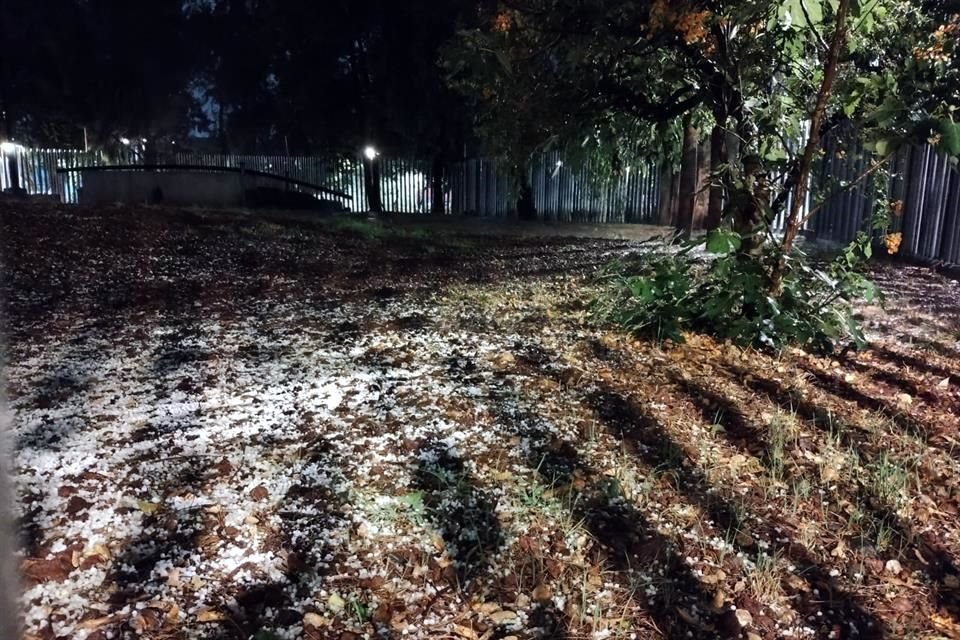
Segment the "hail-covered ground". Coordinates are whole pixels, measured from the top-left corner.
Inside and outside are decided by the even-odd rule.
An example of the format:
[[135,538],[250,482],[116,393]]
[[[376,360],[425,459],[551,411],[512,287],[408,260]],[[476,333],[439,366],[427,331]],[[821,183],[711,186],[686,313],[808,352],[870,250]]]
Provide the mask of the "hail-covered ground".
[[590,322],[589,302],[599,291],[595,270],[640,244],[623,240],[453,235],[336,221],[319,223],[147,209],[83,209],[31,204],[4,209],[2,251],[8,358],[5,372],[14,428],[25,629],[30,639],[183,638],[467,638],[957,638],[960,477],[954,444],[960,446],[957,283],[922,270],[880,270],[881,280],[909,279],[890,311],[864,310],[880,341],[874,350],[831,361],[796,352],[775,358],[692,336],[682,345],[652,345]]

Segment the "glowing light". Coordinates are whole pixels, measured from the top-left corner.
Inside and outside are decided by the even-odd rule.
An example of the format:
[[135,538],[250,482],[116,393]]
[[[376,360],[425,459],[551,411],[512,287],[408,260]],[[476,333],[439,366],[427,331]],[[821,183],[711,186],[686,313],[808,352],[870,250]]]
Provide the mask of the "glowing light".
[[146,144],[148,140],[146,138],[142,138],[142,143],[145,144]]
[[364,150],[364,156],[369,160],[374,160],[379,154],[376,149],[372,146],[367,146]]
[[121,143],[126,146],[129,146],[131,142],[130,139],[129,139],[125,137],[121,137],[120,140]]
[[0,150],[4,153],[12,153],[16,151],[19,147],[16,143],[8,141],[3,141],[5,142],[0,143]]
[[556,163],[557,168],[558,167],[562,167],[563,166],[563,162],[562,160],[558,160]]

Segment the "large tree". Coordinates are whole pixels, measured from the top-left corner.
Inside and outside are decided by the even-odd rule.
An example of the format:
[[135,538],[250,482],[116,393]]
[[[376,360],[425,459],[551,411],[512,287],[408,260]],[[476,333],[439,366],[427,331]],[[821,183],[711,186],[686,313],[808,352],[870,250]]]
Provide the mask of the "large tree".
[[[709,133],[714,188],[710,194],[710,221],[716,226],[724,212],[749,239],[806,184],[801,175],[817,153],[816,140],[847,121],[871,141],[891,140],[919,130],[911,124],[922,121],[945,131],[951,130],[957,87],[950,74],[956,73],[955,20],[945,4],[901,1],[781,0],[718,1],[508,0],[491,7],[482,25],[466,33],[449,55],[454,84],[474,98],[480,111],[480,131],[493,150],[523,163],[533,151],[554,145],[576,155],[602,157],[615,172],[635,153],[664,154],[664,142],[674,146],[679,136],[663,136],[661,126],[687,114],[694,126]],[[812,132],[803,128],[813,119],[817,125]]]
[[[818,275],[805,267],[793,247],[797,233],[826,196],[849,185],[811,185],[811,170],[822,154],[822,139],[842,130],[848,141],[861,143],[877,155],[857,182],[879,176],[895,147],[905,142],[931,141],[949,154],[960,155],[957,35],[960,24],[955,3],[897,0],[503,0],[490,8],[479,27],[465,33],[448,54],[453,84],[476,100],[480,133],[491,149],[521,166],[539,149],[561,148],[573,162],[585,157],[614,174],[637,154],[676,158],[684,147],[684,165],[695,172],[699,155],[691,152],[699,131],[711,144],[708,222],[715,227],[725,220],[731,230],[708,235],[708,248],[723,254],[710,269],[706,284],[684,294],[682,305],[695,300],[694,321],[726,322],[734,335],[770,340],[764,327],[814,327],[794,334],[822,341],[837,328],[820,310],[867,288],[847,267],[871,252],[870,234],[862,233],[834,271]],[[688,175],[677,218],[688,226],[696,194],[706,188]],[[649,303],[660,284],[697,275],[660,272],[659,279],[636,284],[632,290]],[[817,286],[816,277],[838,292],[812,297]],[[779,217],[787,231],[778,237],[772,228]]]

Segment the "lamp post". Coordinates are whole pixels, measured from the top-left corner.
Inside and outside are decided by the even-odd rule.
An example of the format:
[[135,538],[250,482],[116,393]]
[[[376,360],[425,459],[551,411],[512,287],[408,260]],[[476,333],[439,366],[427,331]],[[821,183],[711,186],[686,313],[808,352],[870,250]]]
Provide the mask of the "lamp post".
[[382,203],[380,197],[380,186],[379,173],[377,165],[377,160],[379,153],[375,147],[369,145],[363,150],[364,162],[364,173],[365,187],[367,194],[369,217],[373,218],[379,214],[383,213]]

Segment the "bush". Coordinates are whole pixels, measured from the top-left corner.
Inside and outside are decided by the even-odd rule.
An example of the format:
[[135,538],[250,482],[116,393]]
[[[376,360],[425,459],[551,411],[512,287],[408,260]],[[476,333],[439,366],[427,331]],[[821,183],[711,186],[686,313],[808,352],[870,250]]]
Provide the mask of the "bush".
[[[609,288],[594,304],[595,317],[615,323],[636,334],[661,340],[682,341],[684,332],[695,331],[730,340],[740,345],[779,350],[791,345],[818,352],[828,352],[841,343],[854,343],[859,349],[866,341],[853,314],[852,303],[858,299],[873,301],[879,297],[877,288],[860,273],[860,267],[872,253],[869,235],[864,233],[825,267],[816,269],[799,249],[784,256],[771,244],[758,257],[740,253],[740,236],[726,229],[710,233],[706,242],[707,254],[695,250],[704,244],[687,244],[678,250],[669,248],[635,257],[631,262],[621,262],[609,267],[603,276],[609,281]],[[780,295],[772,294],[771,274],[780,263],[784,266]]]

